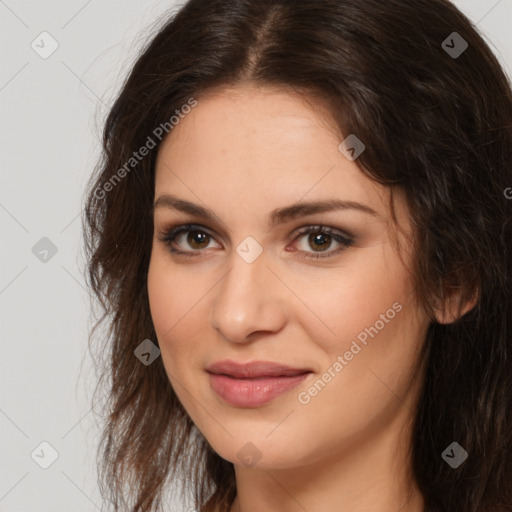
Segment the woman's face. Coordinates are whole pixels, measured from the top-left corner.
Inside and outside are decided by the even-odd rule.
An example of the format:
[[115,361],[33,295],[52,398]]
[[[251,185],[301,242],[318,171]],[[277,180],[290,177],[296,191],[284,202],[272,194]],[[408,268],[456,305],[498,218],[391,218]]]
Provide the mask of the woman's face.
[[[402,237],[402,260],[392,245],[389,190],[371,180],[338,148],[341,142],[321,105],[272,89],[235,88],[202,97],[160,146],[156,167],[154,226],[155,231],[148,277],[148,288],[151,312],[166,372],[179,399],[197,427],[221,456],[235,464],[265,468],[286,468],[303,465],[345,453],[400,430],[412,415],[421,375],[414,370],[429,321],[414,300],[412,275],[406,267],[410,260],[410,242]],[[311,372],[295,378],[239,379],[212,376],[206,368],[225,359],[240,363],[267,361]],[[399,223],[406,234],[412,230],[403,198],[394,197]],[[172,228],[189,225],[169,243],[160,240]],[[327,201],[342,201],[336,207],[314,206]]]

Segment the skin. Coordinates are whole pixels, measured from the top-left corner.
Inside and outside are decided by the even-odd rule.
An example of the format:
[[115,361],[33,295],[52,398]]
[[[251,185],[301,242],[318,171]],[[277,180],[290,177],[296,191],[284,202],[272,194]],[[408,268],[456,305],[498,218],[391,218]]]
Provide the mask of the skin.
[[[150,308],[167,375],[184,408],[216,452],[235,466],[237,493],[231,512],[340,512],[420,512],[424,502],[410,473],[410,430],[423,373],[415,369],[430,320],[414,300],[410,243],[411,225],[403,197],[395,196],[402,247],[401,257],[393,244],[389,190],[370,179],[338,150],[341,139],[323,104],[282,90],[242,86],[214,91],[198,99],[198,104],[172,131],[159,148],[156,169],[155,200],[166,193],[213,210],[214,221],[162,206],[154,209],[155,232],[148,276]],[[225,403],[212,389],[205,367],[224,358],[239,361],[269,360],[298,368],[314,370],[299,386],[258,408],[241,408]],[[373,325],[397,302],[403,308],[349,361],[307,404],[300,403],[297,396],[310,388],[365,329]],[[352,208],[302,216],[268,228],[270,211],[299,202],[334,198],[358,202],[375,210],[376,216]],[[319,224],[354,236],[354,244],[336,253],[340,245],[334,238],[317,246],[310,235],[297,235],[298,229]],[[173,245],[196,256],[174,255],[158,236],[169,227],[189,223],[201,224],[204,239],[180,234]],[[264,250],[251,264],[236,252],[237,246],[250,235]],[[259,459],[253,467],[243,462],[237,454],[250,441],[256,447]],[[329,257],[308,260],[306,255],[330,253]]]

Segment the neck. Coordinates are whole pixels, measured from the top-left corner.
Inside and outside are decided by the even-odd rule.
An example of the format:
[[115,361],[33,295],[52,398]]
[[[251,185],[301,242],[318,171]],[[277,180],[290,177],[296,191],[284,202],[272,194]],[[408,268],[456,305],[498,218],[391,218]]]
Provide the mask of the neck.
[[[402,407],[400,412],[386,429],[379,432],[366,432],[363,439],[352,439],[335,451],[331,449],[329,454],[319,454],[314,462],[283,469],[248,467],[235,465],[237,495],[229,512],[298,512],[318,510],[325,512],[424,512],[424,501],[411,473],[410,452],[411,430],[407,407]],[[402,422],[403,427],[397,428],[397,422]]]

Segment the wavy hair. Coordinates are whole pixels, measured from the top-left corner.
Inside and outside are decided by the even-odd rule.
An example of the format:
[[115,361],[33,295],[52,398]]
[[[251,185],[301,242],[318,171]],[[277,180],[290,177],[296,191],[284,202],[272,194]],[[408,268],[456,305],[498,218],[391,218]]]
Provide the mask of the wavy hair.
[[[432,318],[422,352],[426,373],[414,421],[412,449],[413,472],[425,502],[425,512],[481,512],[512,511],[512,340],[511,336],[512,248],[512,96],[510,80],[475,25],[447,0],[190,0],[169,16],[140,52],[104,123],[102,157],[89,181],[82,223],[87,260],[86,279],[103,311],[89,336],[103,323],[109,327],[100,338],[101,374],[95,392],[106,386],[105,424],[97,454],[102,495],[118,510],[150,512],[161,510],[165,486],[176,483],[192,493],[197,511],[228,512],[236,493],[234,466],[216,453],[190,420],[171,386],[160,358],[146,367],[133,353],[145,338],[158,343],[148,306],[147,275],[153,236],[152,204],[155,184],[154,166],[161,139],[155,135],[183,105],[213,88],[238,85],[275,86],[326,102],[341,134],[357,134],[367,147],[356,162],[361,170],[377,182],[404,194],[414,228],[414,274],[417,298]],[[457,291],[461,306],[472,297],[477,298],[474,308],[451,324],[438,323],[433,312]],[[442,458],[443,451],[455,440],[468,452],[468,460],[454,470]],[[150,140],[155,144],[145,157],[133,161],[134,154]]]

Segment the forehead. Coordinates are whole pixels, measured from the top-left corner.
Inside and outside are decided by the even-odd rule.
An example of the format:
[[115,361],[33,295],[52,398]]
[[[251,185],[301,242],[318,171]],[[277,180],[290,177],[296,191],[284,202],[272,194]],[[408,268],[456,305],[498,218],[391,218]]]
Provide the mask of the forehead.
[[226,89],[215,89],[198,98],[198,104],[172,131],[166,140],[186,139],[202,138],[217,143],[218,147],[212,148],[217,155],[219,150],[225,151],[237,149],[251,155],[255,143],[259,144],[257,152],[267,148],[275,159],[279,150],[284,153],[287,145],[303,144],[306,137],[314,137],[316,144],[330,135],[331,143],[338,145],[336,141],[342,137],[334,120],[330,118],[328,107],[323,102],[294,92],[270,87],[243,86]]
[[338,128],[330,117],[325,104],[315,99],[272,88],[242,87],[216,90],[197,99],[198,104],[180,120],[160,146],[157,160],[155,194],[178,193],[185,199],[197,202],[198,197],[212,209],[218,208],[227,213],[231,207],[241,207],[257,215],[302,200],[320,200],[328,196],[365,203],[385,217],[390,219],[389,202],[389,189],[377,183],[364,174],[355,162],[349,161],[337,148],[342,141]]

